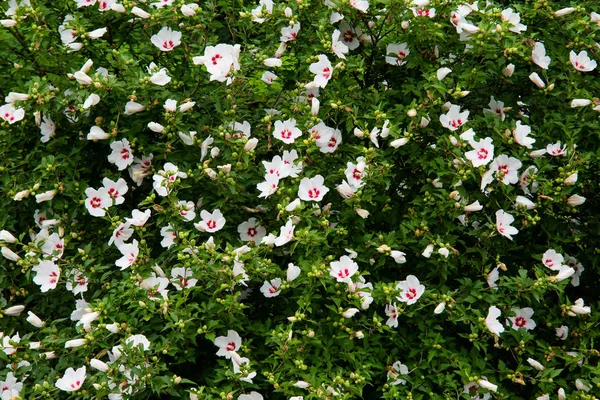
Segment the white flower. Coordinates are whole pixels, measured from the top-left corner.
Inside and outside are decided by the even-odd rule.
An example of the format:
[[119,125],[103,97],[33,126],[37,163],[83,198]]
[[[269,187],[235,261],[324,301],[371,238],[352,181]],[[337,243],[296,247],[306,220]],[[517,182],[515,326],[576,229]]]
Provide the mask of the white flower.
[[511,7],[502,11],[501,16],[503,21],[507,21],[511,25],[512,25],[509,29],[509,31],[519,34],[523,31],[527,30],[527,26],[520,23],[520,14],[513,11]]
[[303,178],[300,183],[298,191],[298,196],[301,200],[308,201],[321,201],[326,193],[330,190],[324,186],[324,179],[321,175],[317,175],[312,178]]
[[366,0],[349,0],[350,6],[364,13],[365,12],[366,12],[369,6],[369,2]]
[[277,192],[279,182],[279,178],[275,175],[269,175],[269,174],[265,176],[265,181],[257,184],[257,189],[261,191],[261,194],[257,197],[261,198],[265,198]]
[[492,95],[488,106],[491,108],[487,109],[484,109],[484,114],[487,113],[496,115],[500,117],[503,122],[505,119],[504,107],[504,103],[502,101],[496,100],[495,99]]
[[437,79],[441,81],[442,80],[450,73],[453,71],[451,69],[446,67],[441,67],[443,68],[439,68],[436,73]]
[[285,121],[275,121],[273,135],[277,139],[278,139],[287,144],[294,143],[295,139],[302,135],[302,131],[296,127],[296,119],[289,119]]
[[162,237],[161,243],[160,243],[162,247],[166,248],[170,248],[171,246],[175,244],[175,239],[177,238],[177,234],[174,230],[170,223],[166,226],[162,227],[160,233]]
[[503,75],[506,77],[511,77],[514,72],[515,68],[515,65],[511,63],[512,64],[508,64],[503,71]]
[[203,209],[200,214],[202,220],[198,223],[195,223],[194,226],[199,230],[203,232],[207,232],[212,233],[218,231],[224,227],[226,220],[220,210],[216,209],[211,213]]
[[332,35],[331,44],[332,42],[331,51],[339,58],[346,59],[345,55],[349,50],[348,46],[342,41],[339,40],[341,32],[337,29],[335,29]]
[[351,259],[350,257],[346,256],[342,256],[338,261],[334,261],[330,263],[330,276],[336,278],[337,282],[343,282],[350,283],[352,277],[358,270],[358,264]]
[[331,78],[333,70],[331,63],[328,59],[326,55],[320,54],[318,57],[318,62],[312,63],[309,67],[309,71],[316,75],[314,76],[313,84],[324,89]]
[[107,178],[103,178],[103,183],[104,187],[109,195],[114,201],[114,205],[119,205],[123,203],[125,199],[123,195],[128,192],[128,187],[124,178],[120,178],[115,182]]
[[550,57],[546,55],[544,44],[540,42],[536,42],[534,48],[532,52],[532,58],[533,62],[539,66],[544,69],[548,69],[548,67],[551,61]]
[[496,335],[500,335],[505,330],[502,324],[498,320],[501,314],[500,309],[495,306],[491,306],[488,310],[487,316],[485,320],[485,324],[489,331]]
[[295,40],[299,31],[301,27],[301,23],[297,23],[289,27],[285,27],[281,28],[281,34],[280,41],[284,43],[286,42]]
[[261,293],[263,293],[264,296],[268,298],[278,296],[280,293],[280,288],[282,281],[280,278],[275,278],[270,281],[264,281],[264,283],[260,289]]
[[6,104],[0,107],[0,118],[9,123],[9,124],[13,124],[23,119],[25,114],[25,110],[21,108],[15,109],[12,104]]
[[434,310],[434,314],[440,314],[445,310],[446,304],[445,302],[441,302],[443,303],[439,303]]
[[390,253],[390,255],[394,260],[396,263],[401,264],[406,262],[405,253],[400,251],[394,250],[393,249]]
[[85,340],[87,339],[72,339],[74,340],[69,340],[65,342],[65,348],[77,348],[85,345],[87,341]]
[[224,357],[228,359],[232,358],[233,353],[240,349],[242,341],[241,337],[236,331],[232,330],[227,330],[227,336],[220,336],[215,339],[214,344],[220,348],[216,354],[216,356]]
[[56,194],[58,192],[55,190],[50,190],[36,195],[36,202],[39,203],[52,200]]
[[554,271],[558,271],[563,263],[564,257],[553,249],[548,249],[542,256],[542,262],[545,266]]
[[292,263],[289,263],[288,266],[286,274],[286,279],[289,283],[290,282],[294,281],[300,274],[301,273],[301,269],[297,266]]
[[242,223],[238,226],[237,230],[240,235],[240,239],[246,242],[251,241],[256,244],[260,243],[262,239],[266,234],[266,230],[262,225],[258,224],[256,218],[251,218],[247,221]]
[[[385,57],[386,63],[396,66],[401,66],[406,64],[405,58],[411,53],[407,46],[407,43],[402,43],[400,44],[388,44],[386,50],[387,57]],[[389,56],[389,54],[393,54],[395,56]]]
[[172,269],[171,274],[171,278],[173,282],[173,286],[175,286],[178,291],[192,287],[196,286],[198,279],[192,278],[192,272],[191,268],[176,267]]
[[470,145],[474,150],[469,151],[465,153],[465,157],[471,161],[474,167],[478,167],[484,165],[486,165],[491,162],[494,156],[494,147],[492,143],[494,139],[487,137],[478,142],[474,140],[469,141]]
[[181,32],[172,30],[168,27],[163,27],[159,32],[151,37],[151,42],[162,51],[171,51],[177,46],[181,44]]
[[567,339],[569,331],[569,329],[567,326],[563,325],[560,327],[555,329],[556,333],[556,336],[563,341]]
[[269,85],[270,85],[276,80],[278,76],[272,72],[270,71],[266,71],[262,74],[261,79],[262,81]]
[[62,378],[58,379],[55,384],[58,389],[69,392],[76,391],[80,389],[84,382],[86,378],[86,367],[82,365],[82,367],[75,370],[72,368],[68,368]]
[[138,256],[139,252],[138,241],[134,239],[132,243],[128,244],[127,242],[123,244],[118,248],[122,255],[122,257],[115,262],[115,265],[119,267],[123,270],[131,266],[136,260]]
[[387,367],[387,379],[394,381],[390,384],[394,386],[400,384],[406,384],[406,380],[399,378],[399,375],[408,375],[409,373],[408,367],[400,362],[401,361],[397,361],[393,363],[392,368]]
[[495,215],[496,215],[496,228],[499,233],[512,241],[512,235],[518,234],[519,230],[511,225],[514,220],[514,218],[511,214],[507,213],[503,210],[498,210]]
[[109,369],[109,365],[105,363],[100,360],[94,358],[90,360],[90,365],[91,367],[100,371],[105,372]]
[[533,309],[529,307],[524,308],[520,309],[513,308],[512,311],[516,316],[507,318],[512,322],[512,328],[516,330],[523,328],[527,330],[531,330],[535,328],[536,324],[531,318],[534,313]]
[[515,141],[520,145],[530,149],[532,148],[532,145],[536,140],[528,136],[531,132],[531,128],[526,125],[522,125],[520,121],[517,121],[516,128],[512,131]]
[[396,290],[401,290],[400,296],[397,296],[398,301],[407,303],[409,305],[416,303],[419,298],[421,297],[425,290],[425,286],[421,284],[418,279],[413,275],[408,275],[404,281],[399,282],[396,286]]
[[112,152],[108,157],[108,161],[116,165],[119,170],[123,170],[133,163],[134,160],[129,142],[126,138],[121,140],[112,142],[110,145]]
[[40,125],[40,132],[42,136],[40,139],[42,143],[47,143],[50,139],[51,137],[55,136],[56,126],[52,119],[51,119],[45,115],[43,117],[43,121]]
[[571,306],[569,310],[569,314],[570,316],[581,315],[590,314],[591,312],[591,307],[589,306],[584,306],[584,302],[582,298],[580,298],[575,301],[575,304]]
[[398,313],[396,303],[392,303],[394,304],[387,304],[385,308],[385,313],[388,318],[386,322],[386,325],[392,328],[394,328],[398,327]]
[[567,152],[566,147],[566,145],[565,145],[561,147],[561,143],[559,140],[559,142],[552,144],[548,144],[546,148],[546,153],[552,156],[566,156]]
[[239,60],[239,55],[241,47],[238,43],[234,46],[226,44],[218,44],[215,46],[207,46],[203,56],[192,58],[195,65],[204,65],[209,73],[211,74],[210,81],[216,80],[220,82],[224,82],[227,81],[227,85],[231,83],[233,79],[229,74],[233,71],[237,71],[240,69]]
[[90,187],[85,190],[86,197],[85,204],[86,208],[90,214],[94,216],[99,217],[105,216],[106,212],[106,209],[112,205],[112,199],[109,194],[107,188],[100,188],[97,190]]
[[466,123],[469,115],[469,111],[460,112],[460,106],[452,104],[449,109],[448,113],[440,115],[439,119],[442,126],[452,131],[456,131],[459,127]]

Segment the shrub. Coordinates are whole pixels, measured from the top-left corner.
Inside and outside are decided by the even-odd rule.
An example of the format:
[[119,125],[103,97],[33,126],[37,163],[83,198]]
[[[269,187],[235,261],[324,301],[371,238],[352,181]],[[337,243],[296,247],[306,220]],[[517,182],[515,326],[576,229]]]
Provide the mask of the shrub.
[[494,2],[365,0],[227,1],[74,0],[55,2],[11,0],[0,5],[5,15],[0,32],[0,93],[6,100],[0,108],[1,233],[0,326],[2,398],[217,399],[349,399],[554,398],[591,399],[600,385],[597,283],[600,258],[598,97],[599,11],[596,1],[580,1]]

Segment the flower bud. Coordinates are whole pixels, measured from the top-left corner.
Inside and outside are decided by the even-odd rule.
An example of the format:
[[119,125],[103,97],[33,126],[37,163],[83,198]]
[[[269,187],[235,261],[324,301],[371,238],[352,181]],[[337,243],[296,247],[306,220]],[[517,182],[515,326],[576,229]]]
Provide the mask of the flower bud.
[[14,202],[15,201],[20,201],[25,198],[29,196],[30,192],[29,190],[23,190],[19,192],[13,197]]
[[578,206],[582,204],[586,201],[586,198],[582,196],[576,194],[571,196],[567,199],[567,203],[568,205],[573,207]]
[[439,304],[438,304],[434,310],[434,314],[439,314],[441,313],[445,310],[446,304],[447,303],[443,302]]
[[44,322],[36,315],[33,312],[29,311],[28,314],[28,316],[26,320],[28,322],[34,326],[38,328],[42,328],[44,326]]
[[531,358],[528,358],[527,361],[531,366],[539,371],[543,371],[545,368],[542,364],[535,360]]
[[431,255],[434,249],[434,245],[433,244],[429,244],[425,249],[422,254],[423,257],[430,258]]
[[20,257],[10,249],[7,247],[2,247],[1,250],[2,255],[6,258],[12,261],[16,262],[21,259],[20,258]]
[[515,65],[511,63],[512,64],[507,65],[503,71],[503,75],[506,77],[510,77],[514,73],[515,67]]
[[65,348],[75,348],[80,347],[86,344],[86,339],[72,339],[74,340],[70,340],[65,343]]
[[24,310],[26,308],[22,305],[18,305],[16,306],[12,306],[4,310],[4,314],[10,316],[17,316],[21,314]]
[[100,371],[105,372],[109,369],[109,366],[107,364],[100,360],[94,358],[90,360],[90,365],[91,367]]
[[533,73],[529,75],[529,79],[540,88],[545,88],[546,85],[536,72],[533,72]]
[[519,195],[516,199],[516,207],[522,207],[528,210],[531,210],[535,208],[535,203],[534,203],[529,199],[523,196]]
[[350,318],[354,316],[355,314],[359,312],[360,311],[356,308],[349,308],[349,309],[343,312],[342,315],[345,318]]
[[0,241],[3,241],[7,243],[15,243],[17,240],[15,236],[14,236],[9,232],[5,230],[1,230],[0,233]]
[[400,138],[391,142],[390,145],[395,148],[398,148],[407,144],[409,140],[408,138]]
[[578,178],[578,173],[576,172],[567,177],[564,181],[564,184],[569,185],[573,185],[577,182]]
[[497,385],[490,383],[489,381],[480,379],[477,383],[482,387],[488,390],[495,392],[497,391]]
[[587,106],[591,104],[591,100],[587,99],[573,99],[571,103],[571,107],[574,108],[579,107],[583,107]]

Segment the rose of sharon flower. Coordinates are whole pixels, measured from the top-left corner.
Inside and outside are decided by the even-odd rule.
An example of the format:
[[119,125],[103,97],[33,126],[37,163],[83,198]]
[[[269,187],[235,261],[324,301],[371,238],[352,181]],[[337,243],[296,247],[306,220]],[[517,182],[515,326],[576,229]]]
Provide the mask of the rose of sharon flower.
[[500,335],[505,330],[504,327],[498,320],[501,314],[501,312],[499,308],[495,306],[491,306],[488,311],[488,314],[485,320],[485,324],[488,329],[491,332],[496,335]]
[[242,223],[238,226],[237,230],[240,235],[240,239],[245,242],[253,241],[255,244],[259,244],[264,236],[266,235],[266,229],[262,226],[258,224],[256,218],[250,218],[249,220]]
[[204,65],[209,73],[211,74],[210,81],[216,80],[220,82],[224,82],[227,81],[227,85],[231,83],[233,79],[229,74],[233,71],[238,71],[240,68],[239,61],[240,45],[238,44],[233,46],[228,44],[218,44],[215,46],[207,46],[203,56],[192,58],[195,65]]
[[199,223],[195,223],[194,226],[200,231],[212,233],[222,229],[225,224],[226,220],[220,210],[216,209],[211,213],[205,210],[201,211],[200,215],[202,219]]
[[398,301],[407,303],[407,305],[413,304],[421,297],[425,290],[425,286],[421,284],[418,279],[413,275],[408,275],[406,280],[400,282],[396,285],[396,289],[401,291],[400,296],[397,296]]
[[181,44],[181,32],[172,30],[168,27],[163,27],[159,32],[151,37],[151,42],[162,51],[171,51],[177,46]]
[[55,384],[58,389],[69,392],[76,391],[80,389],[84,382],[86,377],[86,367],[82,365],[82,367],[75,370],[72,368],[68,368],[62,378],[58,379]]
[[493,138],[487,137],[479,141],[473,140],[469,141],[474,150],[469,151],[465,153],[465,157],[471,161],[474,167],[478,167],[484,165],[486,165],[492,161],[494,155],[494,151]]
[[264,283],[260,289],[261,293],[263,293],[264,296],[268,298],[277,296],[280,294],[281,290],[280,288],[282,281],[280,278],[275,278],[270,281],[264,281]]
[[296,127],[296,119],[289,119],[285,121],[275,121],[273,135],[275,138],[280,140],[287,144],[290,144],[294,142],[296,138],[300,137],[302,135],[302,131]]
[[551,270],[558,271],[563,263],[564,257],[553,249],[548,249],[542,256],[542,263]]
[[113,201],[106,188],[100,188],[97,190],[89,187],[84,191],[87,197],[85,201],[85,205],[88,211],[92,216],[101,217],[105,216],[107,208],[111,206]]
[[123,170],[133,163],[134,159],[132,154],[130,145],[128,139],[121,139],[123,140],[111,142],[110,146],[113,151],[108,157],[108,161],[116,165],[119,170]]
[[[402,43],[400,44],[388,44],[386,50],[386,54],[388,54],[385,59],[386,59],[386,63],[397,66],[401,66],[406,64],[405,58],[411,53],[407,46],[407,43]],[[389,56],[389,54],[393,54],[393,56]]]
[[532,52],[532,59],[534,63],[544,69],[548,69],[548,67],[551,61],[550,57],[546,55],[544,44],[540,42],[536,42],[534,48]]
[[579,71],[584,72],[589,72],[593,70],[597,67],[597,63],[595,60],[591,60],[588,55],[587,51],[581,51],[578,55],[571,49],[570,56],[570,61],[574,68]]
[[122,253],[122,257],[115,262],[115,265],[119,267],[123,270],[130,267],[136,260],[139,253],[138,242],[135,238],[131,244],[123,244],[117,249]]
[[331,78],[333,70],[331,63],[328,59],[326,55],[320,54],[318,57],[318,62],[312,63],[309,67],[309,71],[316,75],[315,76],[313,82],[314,85],[324,89]]
[[242,340],[240,336],[236,331],[232,330],[227,330],[227,336],[220,336],[215,339],[215,345],[219,347],[219,349],[216,354],[217,356],[224,357],[230,359],[235,351],[239,350],[242,344]]
[[511,240],[512,240],[512,235],[518,234],[519,230],[511,225],[514,220],[514,218],[511,214],[507,213],[503,210],[498,210],[496,213],[496,228],[499,233],[504,236]]
[[385,324],[393,328],[398,327],[398,314],[397,307],[395,303],[391,304],[387,304],[385,308],[385,313],[387,317],[388,315],[388,319]]
[[509,319],[512,323],[512,328],[516,330],[521,328],[525,328],[526,330],[530,330],[536,328],[536,324],[531,318],[535,311],[531,308],[527,307],[528,308],[517,309],[513,308],[512,310],[516,315],[513,317],[509,317]]
[[32,268],[36,275],[33,280],[36,284],[40,286],[40,290],[43,292],[47,292],[48,290],[55,289],[58,283],[60,276],[60,268],[52,261],[46,260],[41,262]]
[[466,123],[469,115],[469,111],[460,112],[460,106],[452,104],[449,109],[448,113],[440,115],[439,119],[442,126],[452,131],[456,131],[459,127]]
[[317,175],[312,178],[303,178],[300,183],[298,191],[298,196],[301,200],[308,201],[321,201],[326,193],[330,190],[324,186],[324,179],[321,175]]
[[352,277],[358,270],[358,264],[351,259],[350,257],[346,256],[342,256],[339,261],[334,261],[330,263],[330,276],[336,278],[337,282],[341,282],[350,283]]

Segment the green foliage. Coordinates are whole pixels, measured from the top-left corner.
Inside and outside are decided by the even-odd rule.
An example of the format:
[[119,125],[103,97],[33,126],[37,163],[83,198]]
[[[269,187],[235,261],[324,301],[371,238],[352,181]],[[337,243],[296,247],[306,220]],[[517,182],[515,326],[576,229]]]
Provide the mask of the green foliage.
[[[423,10],[399,0],[304,0],[271,2],[174,0],[159,8],[146,1],[103,2],[75,0],[53,2],[20,0],[0,3],[4,17],[0,31],[0,137],[0,247],[0,378],[14,390],[7,398],[214,399],[311,399],[511,399],[554,398],[562,387],[569,399],[592,399],[600,387],[598,294],[600,255],[600,144],[598,68],[581,72],[570,59],[572,51],[599,60],[600,8],[595,0],[581,0],[571,9],[567,1],[496,2],[431,1]],[[71,372],[86,365],[85,380],[70,393],[61,387]],[[303,195],[309,178],[324,178],[324,197]],[[302,135],[287,143],[278,124],[292,119]],[[182,34],[165,49],[156,44],[165,27]],[[488,138],[494,152],[479,166],[476,153]],[[263,241],[247,241],[247,223],[268,234]],[[346,279],[336,273],[337,262],[359,269]],[[546,69],[533,53],[542,44],[551,60]],[[242,338],[229,352],[218,344],[236,333]],[[126,184],[126,193],[109,197],[108,188],[116,182]],[[132,229],[127,239],[113,239],[118,229]],[[534,142],[528,145],[520,135],[529,126]],[[271,178],[277,183],[273,192],[260,187]],[[500,210],[515,218],[512,223],[498,219]],[[152,214],[146,222],[136,221],[138,211]],[[269,168],[279,169],[280,179],[266,177]],[[223,226],[213,214],[216,209],[226,218]],[[455,106],[469,115],[452,116]],[[266,70],[278,76],[267,83]],[[494,326],[493,309],[502,313]],[[282,240],[293,225],[291,241]],[[517,318],[529,323],[517,330]],[[92,198],[105,196],[97,208]]]

